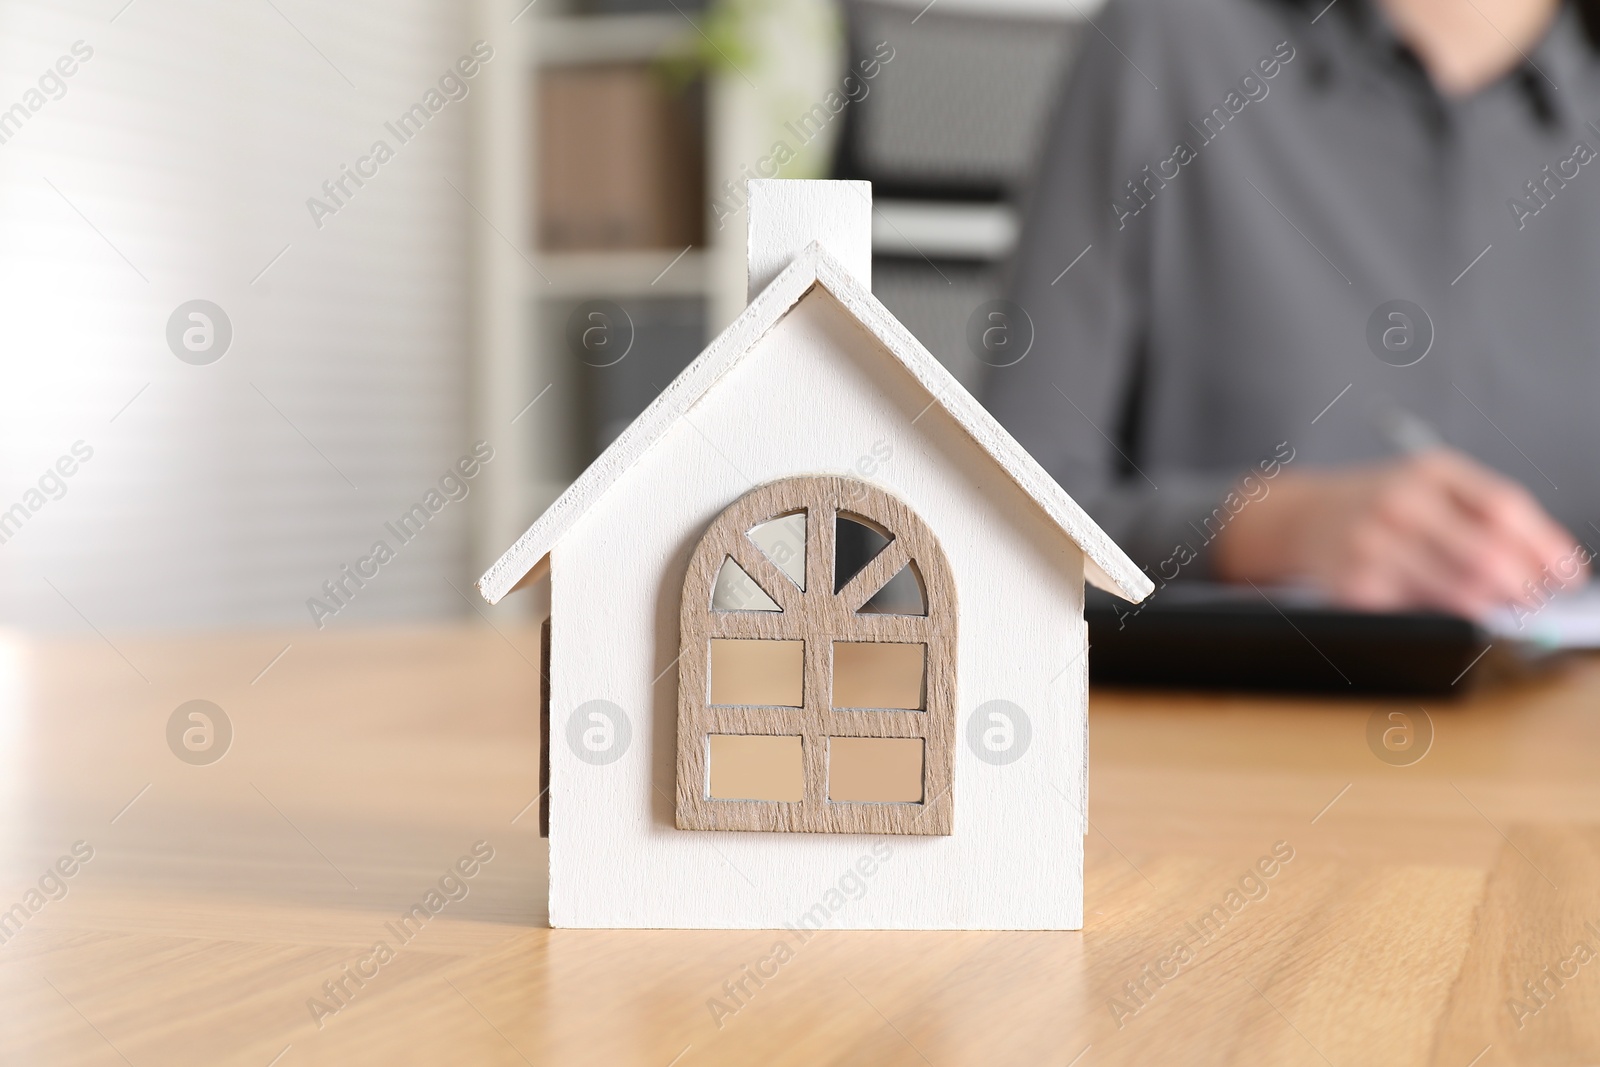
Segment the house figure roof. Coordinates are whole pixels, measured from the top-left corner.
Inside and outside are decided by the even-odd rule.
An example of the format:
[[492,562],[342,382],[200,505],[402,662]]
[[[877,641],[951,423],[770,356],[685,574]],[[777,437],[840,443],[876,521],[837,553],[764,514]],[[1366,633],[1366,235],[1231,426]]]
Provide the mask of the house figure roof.
[[759,340],[816,287],[826,289],[924,389],[927,393],[1085,555],[1085,577],[1091,584],[1135,602],[1144,599],[1154,584],[1043,468],[859,280],[819,242],[813,240],[750,301],[746,308],[616,439],[481,577],[476,585],[486,600],[495,604],[518,585],[543,575],[552,549],[580,519],[690,409],[751,353]]

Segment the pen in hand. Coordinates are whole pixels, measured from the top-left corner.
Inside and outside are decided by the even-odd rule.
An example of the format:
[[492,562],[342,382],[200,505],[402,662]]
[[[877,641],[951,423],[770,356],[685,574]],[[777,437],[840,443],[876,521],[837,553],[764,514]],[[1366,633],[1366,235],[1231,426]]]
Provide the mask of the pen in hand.
[[[1374,410],[1373,417],[1384,438],[1407,465],[1423,462],[1437,475],[1446,475],[1440,485],[1452,509],[1432,508],[1432,523],[1418,522],[1416,532],[1432,544],[1433,554],[1457,572],[1461,586],[1477,586],[1480,595],[1496,589],[1506,603],[1541,603],[1556,592],[1583,583],[1589,554],[1548,516],[1524,487],[1509,481],[1448,447],[1432,423],[1407,408],[1390,402]],[[1427,512],[1419,508],[1413,513],[1420,521]]]
[[1443,438],[1431,424],[1413,412],[1396,404],[1376,410],[1375,418],[1382,433],[1395,450],[1401,454],[1409,456],[1445,446]]
[[1437,608],[1478,619],[1509,604],[1541,604],[1553,590],[1582,584],[1587,575],[1588,553],[1524,486],[1441,441],[1441,436],[1425,420],[1393,404],[1373,411],[1374,431],[1391,451],[1390,458],[1344,467],[1305,467],[1283,472],[1267,500],[1241,513],[1218,541],[1215,566],[1223,580],[1265,582],[1304,579],[1338,603],[1371,611]]

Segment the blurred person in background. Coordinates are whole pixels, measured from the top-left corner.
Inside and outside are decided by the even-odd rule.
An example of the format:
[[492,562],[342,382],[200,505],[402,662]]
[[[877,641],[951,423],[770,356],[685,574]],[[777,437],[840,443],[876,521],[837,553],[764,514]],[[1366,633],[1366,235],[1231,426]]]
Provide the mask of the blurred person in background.
[[1028,449],[1133,557],[1161,578],[1313,585],[1343,604],[1372,609],[1435,607],[1469,615],[1540,600],[1586,579],[1591,545],[1600,539],[1600,155],[1600,0],[1167,0],[1112,0],[1088,31],[1049,135],[1008,294],[1025,313],[1010,328],[1034,331],[1026,357],[989,371],[985,401]]

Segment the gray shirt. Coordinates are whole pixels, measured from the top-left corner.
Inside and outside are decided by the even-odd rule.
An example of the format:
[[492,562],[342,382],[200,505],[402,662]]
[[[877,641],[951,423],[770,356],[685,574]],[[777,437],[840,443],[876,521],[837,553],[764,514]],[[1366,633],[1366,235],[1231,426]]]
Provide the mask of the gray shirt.
[[1445,99],[1367,0],[1339,0],[1323,13],[1289,0],[1110,0],[1071,74],[1028,212],[1011,287],[1013,342],[1031,319],[1032,345],[1022,360],[987,372],[986,403],[1027,448],[1141,565],[1201,577],[1209,571],[1209,541],[1243,505],[1228,490],[1253,471],[1251,496],[1270,489],[1269,472],[1375,460],[1395,453],[1395,435],[1380,428],[1397,411],[1526,486],[1583,541],[1600,545],[1600,128],[1600,65],[1572,8],[1512,73],[1464,99]]

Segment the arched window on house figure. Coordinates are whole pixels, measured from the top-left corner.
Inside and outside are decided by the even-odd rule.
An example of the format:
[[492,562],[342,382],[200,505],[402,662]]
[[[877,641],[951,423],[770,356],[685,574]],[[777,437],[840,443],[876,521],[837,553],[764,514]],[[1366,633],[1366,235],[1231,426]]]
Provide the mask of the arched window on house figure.
[[880,488],[843,476],[802,476],[762,485],[734,502],[712,522],[691,556],[682,600],[677,767],[677,825],[694,829],[945,835],[951,833],[956,687],[957,600],[951,569],[932,531],[908,506]]

